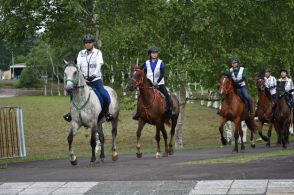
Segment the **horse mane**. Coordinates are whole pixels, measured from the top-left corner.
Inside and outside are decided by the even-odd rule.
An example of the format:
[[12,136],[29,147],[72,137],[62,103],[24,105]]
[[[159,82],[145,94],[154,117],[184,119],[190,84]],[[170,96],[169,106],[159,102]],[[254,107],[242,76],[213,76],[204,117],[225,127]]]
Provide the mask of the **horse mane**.
[[232,79],[231,72],[227,71],[223,71],[220,73],[220,77],[224,76],[229,78]]

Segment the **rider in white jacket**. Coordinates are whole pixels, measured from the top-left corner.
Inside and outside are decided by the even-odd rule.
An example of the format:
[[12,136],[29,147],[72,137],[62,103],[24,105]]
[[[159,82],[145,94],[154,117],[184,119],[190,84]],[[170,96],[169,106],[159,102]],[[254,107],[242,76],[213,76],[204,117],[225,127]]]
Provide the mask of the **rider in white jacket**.
[[[92,34],[88,34],[84,37],[83,41],[85,45],[85,49],[80,51],[77,58],[77,65],[81,71],[83,75],[86,80],[87,85],[98,91],[101,95],[103,99],[102,113],[106,118],[107,122],[113,119],[113,117],[109,112],[109,103],[107,96],[107,92],[104,88],[102,77],[101,68],[104,62],[103,61],[102,52],[94,47],[95,38]],[[68,121],[71,121],[71,117],[69,113],[65,115],[64,114],[64,119]]]

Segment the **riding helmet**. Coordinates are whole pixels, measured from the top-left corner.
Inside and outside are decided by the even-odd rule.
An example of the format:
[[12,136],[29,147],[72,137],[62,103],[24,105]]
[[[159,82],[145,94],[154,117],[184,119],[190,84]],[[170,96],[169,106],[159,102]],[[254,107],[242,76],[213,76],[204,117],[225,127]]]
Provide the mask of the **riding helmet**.
[[231,62],[232,64],[236,63],[239,63],[239,60],[237,56],[233,56],[235,57],[232,57]]
[[83,39],[83,42],[94,42],[95,41],[95,37],[91,34],[86,34]]
[[148,50],[148,55],[149,55],[153,52],[158,52],[158,48],[154,46],[151,46]]

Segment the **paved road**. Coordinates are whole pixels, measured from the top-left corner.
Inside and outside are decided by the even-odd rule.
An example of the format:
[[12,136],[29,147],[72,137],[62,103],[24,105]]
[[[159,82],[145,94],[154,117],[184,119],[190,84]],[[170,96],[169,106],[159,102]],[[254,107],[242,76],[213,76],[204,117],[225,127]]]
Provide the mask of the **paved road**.
[[17,195],[34,194],[40,195],[51,194],[78,194],[119,195],[180,195],[185,194],[189,195],[208,194],[237,194],[260,195],[266,194],[267,195],[294,194],[294,179],[290,180],[207,180],[197,181],[193,180],[171,181],[112,181],[90,182],[33,182],[11,183],[0,183],[0,194],[13,194]]
[[[294,155],[273,157],[243,164],[219,164],[197,165],[179,165],[178,163],[204,159],[227,157],[238,155],[231,153],[232,145],[224,148],[178,152],[173,156],[156,160],[152,154],[144,155],[142,159],[136,159],[134,155],[120,156],[119,162],[114,162],[108,157],[104,163],[91,168],[88,166],[90,158],[78,158],[79,165],[74,167],[70,165],[67,159],[18,163],[12,163],[8,164],[7,168],[0,169],[0,192],[7,192],[23,194],[27,193],[30,194],[34,193],[41,194],[40,190],[44,190],[49,193],[59,193],[67,191],[70,195],[73,189],[79,194],[87,193],[88,194],[190,194],[208,193],[217,194],[228,194],[233,193],[240,194],[245,193],[247,189],[249,195],[257,188],[258,194],[274,194],[283,188],[288,193],[294,193]],[[260,145],[256,149],[246,148],[246,153],[259,153],[268,150],[282,150],[277,147],[268,149]],[[240,184],[240,180],[248,180],[247,184]],[[294,149],[293,144],[288,147]],[[220,180],[213,183],[212,180]],[[22,182],[15,185],[14,182]],[[219,185],[215,183],[226,183]],[[43,184],[43,182],[53,182]],[[240,191],[236,193],[235,189]]]

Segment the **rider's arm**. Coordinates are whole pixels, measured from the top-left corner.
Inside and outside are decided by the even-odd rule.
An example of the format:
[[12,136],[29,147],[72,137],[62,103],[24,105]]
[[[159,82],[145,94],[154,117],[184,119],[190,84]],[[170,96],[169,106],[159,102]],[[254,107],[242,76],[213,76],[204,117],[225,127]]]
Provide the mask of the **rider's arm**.
[[82,62],[81,55],[81,51],[80,51],[76,60],[77,61],[76,64],[80,69],[81,67]]
[[144,70],[145,76],[147,73],[147,69],[146,64],[145,62],[142,66],[142,69]]
[[157,83],[161,83],[160,82],[164,76],[164,71],[165,65],[163,61],[160,66],[160,75],[157,81]]
[[102,53],[99,49],[98,52],[96,59],[96,65],[97,65],[95,70],[94,73],[95,76],[98,77],[102,76],[101,69],[101,68],[104,63]]

